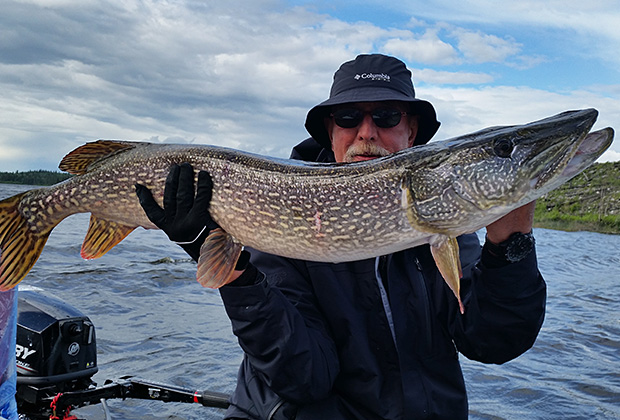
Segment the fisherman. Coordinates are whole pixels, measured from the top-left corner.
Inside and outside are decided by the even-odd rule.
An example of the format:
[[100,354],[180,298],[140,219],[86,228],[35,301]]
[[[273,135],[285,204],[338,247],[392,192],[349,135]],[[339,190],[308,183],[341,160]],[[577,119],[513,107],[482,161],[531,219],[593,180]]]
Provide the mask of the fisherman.
[[[464,315],[433,261],[428,244],[368,260],[336,264],[291,259],[244,249],[231,282],[220,289],[221,297],[244,355],[226,419],[467,419],[469,406],[457,353],[479,362],[500,364],[516,358],[532,346],[544,319],[546,286],[538,270],[532,228],[534,202],[511,212],[486,228],[486,240],[482,248],[475,233],[458,237],[462,267],[461,296],[465,306]],[[372,159],[407,148],[427,143],[439,128],[435,110],[429,102],[416,98],[410,72],[400,59],[373,53],[343,64],[335,74],[330,97],[310,110],[305,125],[312,137],[294,147],[291,158],[319,162],[351,162]],[[147,216],[195,259],[209,230],[218,227],[208,214],[212,183],[207,173],[200,171],[194,200],[194,171],[188,164],[173,167],[167,180],[163,210],[144,187],[137,190]]]

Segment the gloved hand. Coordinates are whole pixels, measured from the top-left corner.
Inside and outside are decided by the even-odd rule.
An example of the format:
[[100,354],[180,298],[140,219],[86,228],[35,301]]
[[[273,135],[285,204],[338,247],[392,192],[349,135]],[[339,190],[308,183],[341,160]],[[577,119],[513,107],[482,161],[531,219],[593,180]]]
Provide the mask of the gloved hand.
[[[194,172],[192,167],[188,162],[180,165],[173,165],[167,177],[164,191],[163,210],[157,203],[148,188],[139,184],[135,185],[137,196],[149,220],[166,233],[170,240],[181,246],[190,256],[194,261],[198,261],[200,254],[200,248],[211,231],[220,227],[210,216],[209,210],[212,193],[213,184],[210,174],[206,171],[199,171],[198,176],[196,194],[194,194]],[[235,270],[245,270],[249,260],[249,253],[244,250],[236,264]]]

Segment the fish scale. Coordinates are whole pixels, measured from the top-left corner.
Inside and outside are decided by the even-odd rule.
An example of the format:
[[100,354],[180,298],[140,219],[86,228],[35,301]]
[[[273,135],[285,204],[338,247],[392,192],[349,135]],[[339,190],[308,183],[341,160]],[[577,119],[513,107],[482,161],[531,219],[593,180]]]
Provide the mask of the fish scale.
[[210,214],[221,227],[210,234],[202,246],[197,271],[197,279],[205,286],[218,287],[229,282],[242,245],[285,257],[336,263],[380,256],[422,244],[429,244],[440,272],[458,299],[461,313],[464,309],[459,294],[460,264],[456,236],[480,229],[520,206],[532,201],[581,172],[608,148],[614,136],[611,127],[588,134],[598,114],[594,109],[566,112],[521,126],[494,127],[457,138],[414,147],[375,160],[345,164],[320,164],[264,157],[221,147],[101,140],[83,145],[70,153],[62,160],[59,168],[76,175],[63,183],[31,191],[0,201],[0,290],[6,290],[19,282],[35,263],[51,231],[61,220],[74,213],[91,212],[90,225],[80,253],[85,258],[96,258],[103,255],[139,226],[149,229],[157,228],[145,216],[135,193],[135,183],[147,186],[161,206],[167,173],[172,165],[188,162],[196,169],[209,171],[214,183]]
[[[215,186],[211,210],[212,217],[227,231],[234,230],[235,235],[243,244],[272,253],[296,258],[303,254],[309,260],[336,262],[347,261],[368,257],[363,254],[364,242],[373,241],[375,247],[386,250],[381,253],[389,253],[396,237],[411,236],[415,234],[408,222],[401,206],[401,192],[400,182],[402,174],[394,173],[357,179],[354,188],[344,182],[341,174],[330,173],[326,175],[300,177],[296,175],[275,173],[263,176],[255,173],[248,177],[239,176],[245,189],[228,187],[225,181],[220,190],[217,186],[218,170],[211,173]],[[269,178],[270,182],[255,184],[258,179]],[[347,168],[339,168],[341,173]]]

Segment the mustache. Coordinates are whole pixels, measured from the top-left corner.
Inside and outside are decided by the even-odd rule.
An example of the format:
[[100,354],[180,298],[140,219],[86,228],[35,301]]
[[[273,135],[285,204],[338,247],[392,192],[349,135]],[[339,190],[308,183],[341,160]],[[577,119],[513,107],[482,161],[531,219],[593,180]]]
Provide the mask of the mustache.
[[354,158],[358,155],[373,156],[381,157],[389,155],[390,153],[389,151],[370,142],[365,141],[361,143],[357,143],[349,147],[346,152],[344,158],[344,162],[353,162]]

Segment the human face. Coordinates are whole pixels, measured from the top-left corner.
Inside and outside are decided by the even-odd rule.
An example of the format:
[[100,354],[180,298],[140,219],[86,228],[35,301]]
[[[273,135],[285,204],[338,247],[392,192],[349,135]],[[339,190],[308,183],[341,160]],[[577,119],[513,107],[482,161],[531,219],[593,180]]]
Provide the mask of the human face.
[[333,151],[337,162],[350,162],[370,160],[396,152],[412,146],[416,136],[418,127],[417,116],[404,115],[396,126],[388,128],[382,128],[377,126],[372,119],[371,112],[379,108],[391,108],[404,112],[408,109],[405,103],[392,101],[383,102],[369,102],[345,104],[334,107],[331,112],[346,108],[358,109],[364,113],[363,120],[357,126],[350,128],[344,128],[337,125],[332,117],[326,118],[325,122],[327,130],[330,136]]

